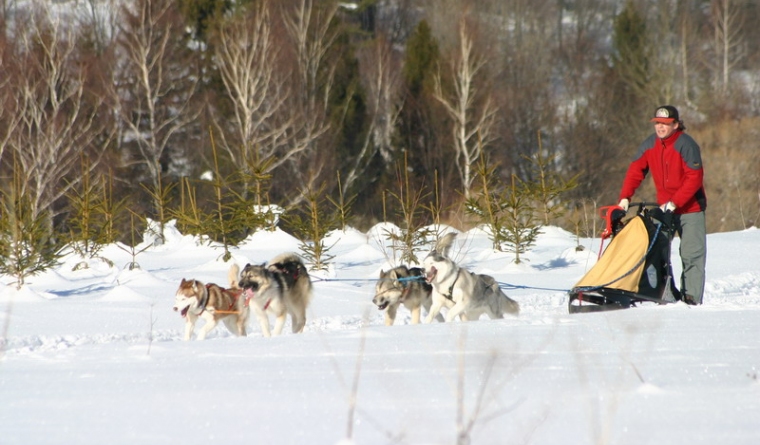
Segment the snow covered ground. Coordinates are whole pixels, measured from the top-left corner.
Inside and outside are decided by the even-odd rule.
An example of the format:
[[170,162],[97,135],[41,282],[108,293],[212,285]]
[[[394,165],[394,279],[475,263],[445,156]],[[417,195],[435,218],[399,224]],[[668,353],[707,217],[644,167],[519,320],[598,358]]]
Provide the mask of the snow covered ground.
[[[381,233],[390,227],[381,225],[366,234],[353,231],[334,233],[330,241],[334,269],[318,275],[305,333],[265,339],[254,322],[247,337],[237,338],[218,326],[204,342],[182,342],[183,320],[170,308],[181,277],[225,284],[229,264],[220,261],[221,250],[196,243],[193,238],[169,231],[167,241],[136,256],[140,269],[129,270],[130,255],[113,245],[103,251],[116,267],[93,261],[89,269],[73,271],[74,257],[54,271],[30,279],[20,291],[9,285],[0,290],[0,327],[5,343],[0,358],[0,444],[185,444],[208,443],[291,444],[455,444],[458,431],[473,444],[759,444],[760,433],[760,230],[711,234],[708,238],[708,278],[704,306],[644,306],[628,310],[593,314],[568,314],[566,292],[595,262],[599,239],[581,240],[586,249],[578,253],[573,235],[549,226],[523,264],[513,265],[510,254],[494,253],[486,236],[477,229],[460,235],[453,253],[466,268],[495,276],[521,305],[520,317],[464,323],[410,325],[410,313],[402,308],[396,327],[384,327],[382,314],[371,304],[375,278],[388,264]],[[237,264],[263,262],[283,251],[297,251],[298,242],[282,231],[256,233],[233,255]],[[674,267],[680,275],[680,262],[674,253]]]

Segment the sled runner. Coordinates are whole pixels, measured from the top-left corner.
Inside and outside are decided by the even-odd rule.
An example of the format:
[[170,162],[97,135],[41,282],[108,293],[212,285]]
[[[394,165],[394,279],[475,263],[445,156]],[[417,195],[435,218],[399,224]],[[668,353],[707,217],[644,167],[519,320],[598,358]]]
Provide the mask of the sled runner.
[[600,209],[600,216],[605,219],[606,224],[601,236],[603,245],[605,239],[611,238],[610,244],[600,255],[599,260],[589,271],[569,292],[568,308],[570,313],[591,312],[629,308],[643,302],[652,302],[662,304],[673,303],[680,299],[680,293],[674,283],[670,258],[670,245],[675,232],[674,215],[670,212],[665,213],[654,203],[631,203],[630,209],[637,207],[636,215],[624,221],[628,213],[619,206],[608,206]]

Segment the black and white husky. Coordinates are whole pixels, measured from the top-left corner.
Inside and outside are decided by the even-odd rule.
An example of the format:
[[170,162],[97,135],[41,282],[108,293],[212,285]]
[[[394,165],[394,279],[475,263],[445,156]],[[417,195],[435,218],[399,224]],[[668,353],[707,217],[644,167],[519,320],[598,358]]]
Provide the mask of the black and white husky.
[[[403,304],[412,314],[411,324],[419,324],[421,317],[421,310],[422,306],[429,313],[432,303],[432,286],[425,281],[422,269],[416,267],[398,266],[386,272],[381,270],[380,275],[375,287],[375,294],[372,301],[380,310],[385,310],[385,325],[390,327],[394,323],[398,308]],[[439,321],[443,321],[443,317],[438,315]]]
[[503,318],[505,313],[515,315],[519,314],[519,304],[504,294],[495,279],[488,275],[472,273],[460,267],[447,256],[456,236],[456,233],[449,233],[438,240],[434,248],[427,256],[423,262],[427,282],[432,285],[432,306],[425,322],[430,323],[439,313],[443,307],[447,307],[446,321],[451,321],[458,316],[463,320],[477,320],[482,314],[486,314],[493,319]]
[[292,332],[299,333],[303,331],[306,321],[306,310],[311,299],[312,291],[312,284],[307,270],[301,258],[296,253],[285,253],[275,257],[267,263],[258,265],[247,264],[240,273],[239,287],[242,288],[248,305],[259,320],[263,335],[267,337],[271,336],[270,326],[268,314],[273,314],[276,318],[273,334],[278,335],[282,332],[288,313],[291,317]]

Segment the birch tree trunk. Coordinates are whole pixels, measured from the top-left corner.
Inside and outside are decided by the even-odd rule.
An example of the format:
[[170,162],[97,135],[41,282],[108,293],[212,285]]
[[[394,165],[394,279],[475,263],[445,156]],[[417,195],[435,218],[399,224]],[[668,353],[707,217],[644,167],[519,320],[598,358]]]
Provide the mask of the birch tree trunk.
[[468,33],[465,19],[461,19],[459,26],[459,49],[451,66],[452,84],[452,91],[445,91],[440,73],[436,76],[434,97],[442,104],[452,122],[452,147],[454,151],[454,162],[460,177],[463,192],[466,200],[470,197],[470,191],[474,177],[472,170],[474,165],[478,162],[484,147],[488,146],[496,137],[494,130],[498,109],[489,96],[481,97],[483,92],[478,90],[478,75],[486,63],[485,59],[475,54],[472,40]]

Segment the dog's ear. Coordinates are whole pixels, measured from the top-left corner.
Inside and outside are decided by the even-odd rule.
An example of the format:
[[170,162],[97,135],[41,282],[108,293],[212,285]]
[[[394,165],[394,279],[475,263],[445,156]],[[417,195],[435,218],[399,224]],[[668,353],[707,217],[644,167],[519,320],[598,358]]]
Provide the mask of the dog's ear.
[[382,269],[381,268],[379,278],[381,278],[381,279],[385,277],[386,276],[386,272]]
[[437,253],[444,257],[448,257],[449,250],[452,246],[453,242],[457,235],[455,232],[449,232],[442,237],[438,239],[435,245],[433,252]]

